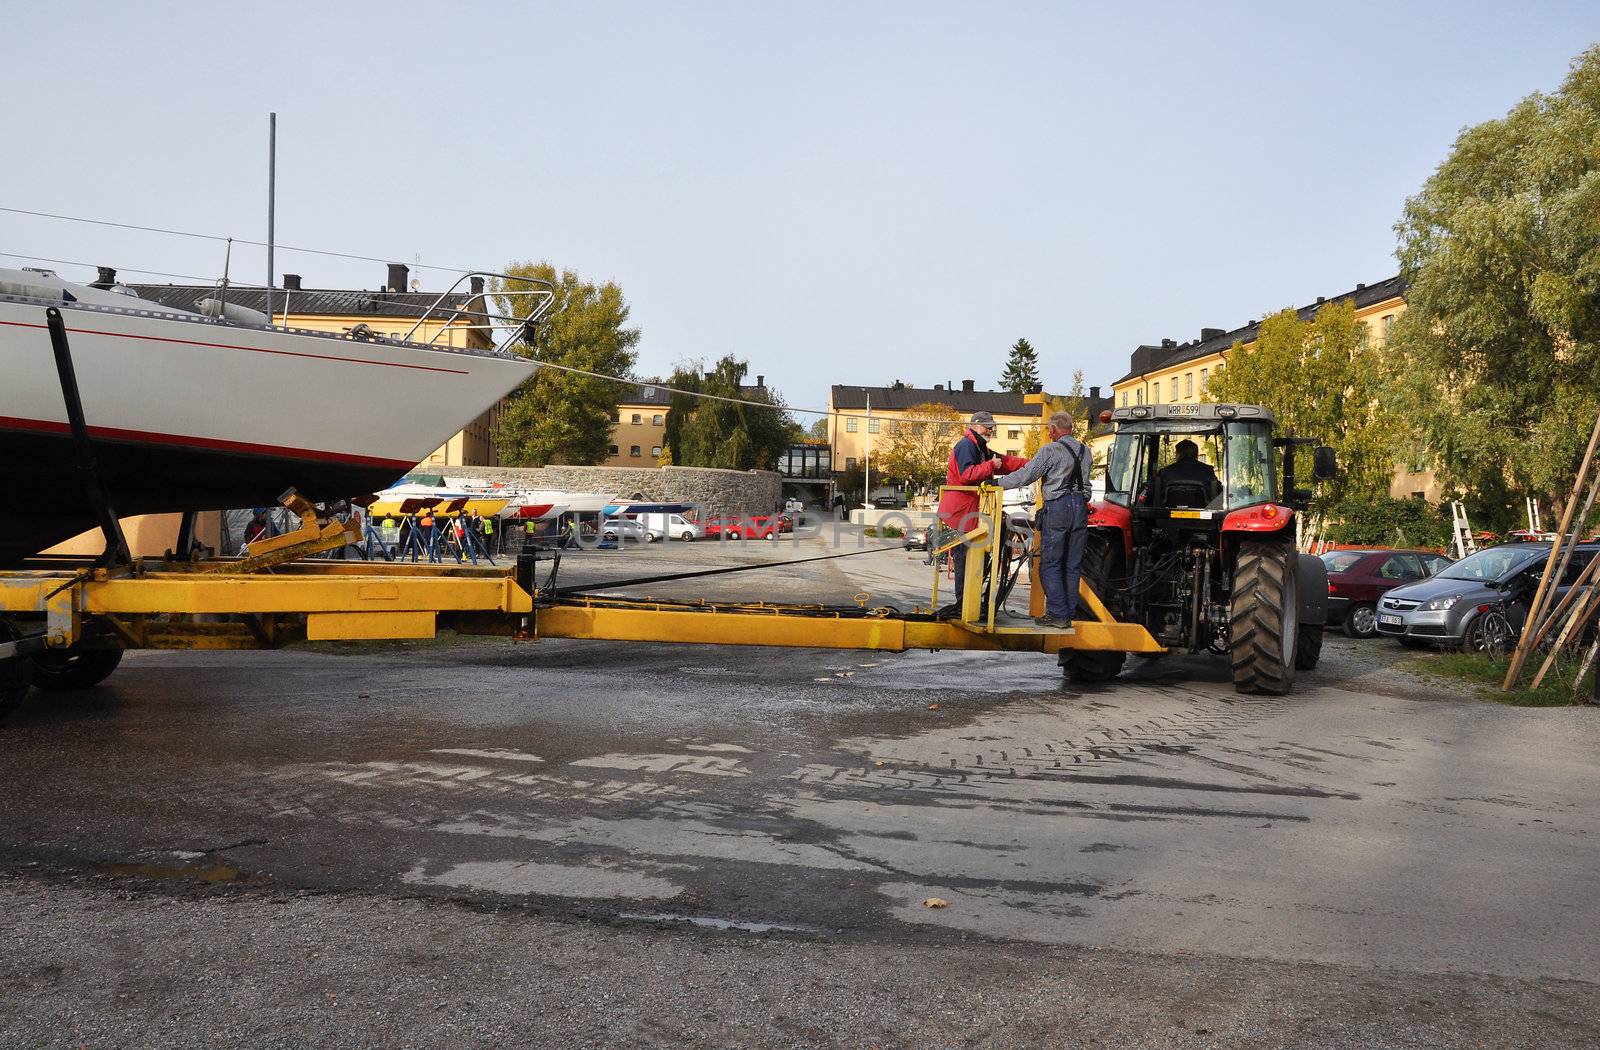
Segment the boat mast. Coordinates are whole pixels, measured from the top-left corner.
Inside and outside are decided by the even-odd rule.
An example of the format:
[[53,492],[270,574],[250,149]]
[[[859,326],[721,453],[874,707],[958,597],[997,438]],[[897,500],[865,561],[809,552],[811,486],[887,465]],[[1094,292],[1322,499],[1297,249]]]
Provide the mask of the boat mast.
[[273,323],[274,258],[275,206],[275,161],[276,113],[272,111],[269,115],[269,156],[266,257],[267,268],[266,291],[266,310],[269,325]]

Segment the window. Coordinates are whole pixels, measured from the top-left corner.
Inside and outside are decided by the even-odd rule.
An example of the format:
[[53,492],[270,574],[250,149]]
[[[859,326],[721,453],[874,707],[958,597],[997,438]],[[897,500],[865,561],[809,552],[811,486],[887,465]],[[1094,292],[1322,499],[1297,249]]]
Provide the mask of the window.
[[613,456],[617,456],[619,453],[619,447],[613,444],[609,446],[609,455]]
[[1124,390],[1121,394],[1121,400],[1120,405],[1125,408],[1128,404],[1128,392]]
[[1386,314],[1381,319],[1381,325],[1383,337],[1386,343],[1389,338],[1391,329],[1395,320],[1395,314]]
[[853,416],[846,419],[846,431],[852,433],[858,432],[859,426],[859,422],[858,418]]
[[857,464],[857,459],[854,457],[846,457],[846,470],[852,470],[856,468]]
[[638,413],[632,413],[631,420],[632,424],[637,425],[642,424],[642,415]]
[[1007,436],[1009,440],[1015,441],[1020,439],[1020,428],[1009,428],[1007,432]]
[[616,418],[616,422],[620,424],[624,421],[624,414],[619,410]]
[[660,445],[652,447],[651,456],[659,459],[662,453],[662,449]]
[[1141,386],[1136,392],[1136,404],[1143,405],[1145,400],[1143,388]]
[[630,446],[630,451],[629,455],[632,457],[641,457],[641,447],[637,445]]
[[1184,397],[1194,397],[1194,374],[1190,372],[1185,374],[1184,381]]
[[875,434],[879,433],[881,428],[881,420],[877,418],[868,418],[868,434]]
[[664,418],[663,414],[654,414],[652,420],[652,425],[657,426],[664,426]]
[[1204,394],[1208,378],[1208,369],[1202,368],[1200,371],[1200,385],[1201,393]]
[[1158,403],[1162,400],[1161,395],[1161,382],[1158,380],[1152,383],[1151,403]]

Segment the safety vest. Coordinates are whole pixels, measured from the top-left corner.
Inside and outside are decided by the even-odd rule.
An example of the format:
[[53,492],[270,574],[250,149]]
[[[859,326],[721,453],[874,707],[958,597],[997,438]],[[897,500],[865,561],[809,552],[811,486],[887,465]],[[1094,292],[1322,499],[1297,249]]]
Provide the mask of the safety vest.
[[494,528],[493,523],[493,519],[482,519],[482,531],[485,535],[489,535],[493,534]]
[[396,524],[392,517],[386,517],[382,523],[382,527],[386,529],[394,528]]

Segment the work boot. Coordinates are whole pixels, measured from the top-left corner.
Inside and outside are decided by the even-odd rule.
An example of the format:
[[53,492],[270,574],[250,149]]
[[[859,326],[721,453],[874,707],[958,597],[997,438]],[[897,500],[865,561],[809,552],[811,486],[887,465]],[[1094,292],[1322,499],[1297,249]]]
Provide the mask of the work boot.
[[1070,633],[1073,621],[1047,613],[1033,619],[1034,624],[1041,627],[1059,630],[1064,629]]

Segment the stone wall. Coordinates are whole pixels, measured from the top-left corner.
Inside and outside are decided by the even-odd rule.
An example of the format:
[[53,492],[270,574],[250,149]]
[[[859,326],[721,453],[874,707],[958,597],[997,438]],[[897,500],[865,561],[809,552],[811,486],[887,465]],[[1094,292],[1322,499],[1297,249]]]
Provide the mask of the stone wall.
[[619,499],[640,498],[657,502],[687,503],[697,505],[707,514],[766,514],[782,508],[781,477],[772,471],[743,471],[672,466],[657,468],[586,466],[552,466],[537,468],[466,466],[442,470],[451,477],[477,478],[534,489],[615,493]]

